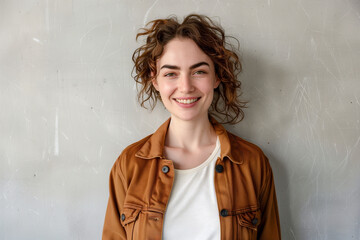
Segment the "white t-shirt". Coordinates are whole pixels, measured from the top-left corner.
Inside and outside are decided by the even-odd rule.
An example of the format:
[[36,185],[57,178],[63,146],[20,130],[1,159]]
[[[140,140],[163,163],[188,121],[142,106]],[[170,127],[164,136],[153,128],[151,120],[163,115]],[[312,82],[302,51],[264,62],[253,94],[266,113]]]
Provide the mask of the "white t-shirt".
[[171,194],[165,214],[163,232],[163,240],[182,240],[186,239],[199,240],[220,240],[220,226],[219,213],[216,196],[214,182],[214,178],[215,164],[218,157],[220,157],[220,143],[217,137],[216,146],[209,158],[200,165],[194,168],[185,170],[179,170],[175,169],[175,176]]

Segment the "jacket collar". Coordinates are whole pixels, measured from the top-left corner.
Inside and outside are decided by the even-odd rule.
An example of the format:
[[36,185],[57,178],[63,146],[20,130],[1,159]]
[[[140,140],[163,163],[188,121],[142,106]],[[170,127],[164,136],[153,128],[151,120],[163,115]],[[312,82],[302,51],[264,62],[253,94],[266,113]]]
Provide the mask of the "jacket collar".
[[[156,158],[165,159],[163,152],[165,141],[166,134],[171,120],[170,118],[162,124],[147,140],[137,153],[136,152],[135,156],[143,159],[152,159]],[[229,158],[233,162],[237,164],[242,164],[243,162],[241,151],[238,146],[234,146],[236,140],[234,139],[230,141],[229,137],[234,138],[233,135],[228,133],[225,128],[212,117],[210,115],[210,121],[213,126],[216,133],[218,135],[221,147],[221,162],[225,158]]]

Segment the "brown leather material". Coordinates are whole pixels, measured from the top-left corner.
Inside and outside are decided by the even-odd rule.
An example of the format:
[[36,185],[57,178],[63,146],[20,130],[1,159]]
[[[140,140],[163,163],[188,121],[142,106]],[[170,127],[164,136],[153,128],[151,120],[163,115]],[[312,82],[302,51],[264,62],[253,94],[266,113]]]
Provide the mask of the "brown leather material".
[[[165,211],[171,192],[174,176],[174,167],[171,160],[165,158],[163,152],[166,133],[170,122],[169,118],[155,133],[125,148],[111,169],[109,187],[110,191],[103,231],[103,240],[128,239],[161,239]],[[226,131],[224,127],[211,118],[211,122],[218,136],[221,146],[221,157],[217,160],[216,165],[223,165],[222,171],[215,171],[214,183],[218,206],[222,240],[242,239],[246,240],[265,239],[275,240],[280,239],[280,224],[273,176],[271,167],[268,160],[259,147],[240,138]]]

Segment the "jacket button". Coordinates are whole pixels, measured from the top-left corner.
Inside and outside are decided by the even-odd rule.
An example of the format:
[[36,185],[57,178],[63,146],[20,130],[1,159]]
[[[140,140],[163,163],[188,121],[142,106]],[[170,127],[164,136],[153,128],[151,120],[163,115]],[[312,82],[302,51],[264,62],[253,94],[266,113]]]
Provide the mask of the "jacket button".
[[252,223],[255,227],[257,225],[258,221],[258,220],[259,219],[256,218],[252,219]]
[[163,166],[162,169],[163,174],[164,173],[168,173],[169,171],[169,167],[167,166]]
[[224,217],[228,216],[228,211],[226,209],[222,209],[220,213],[221,216]]
[[126,219],[125,214],[122,214],[121,216],[121,220],[124,221],[125,221],[125,217]]
[[217,164],[215,168],[216,172],[221,173],[224,171],[224,167],[222,165],[218,164],[218,166]]

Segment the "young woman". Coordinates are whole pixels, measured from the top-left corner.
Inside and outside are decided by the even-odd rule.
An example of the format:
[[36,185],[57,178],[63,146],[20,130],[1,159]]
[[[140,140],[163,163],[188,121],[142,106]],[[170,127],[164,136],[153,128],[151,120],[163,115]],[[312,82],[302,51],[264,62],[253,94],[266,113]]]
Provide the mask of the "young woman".
[[280,225],[272,171],[267,158],[258,147],[226,131],[224,127],[215,120],[215,116],[224,123],[235,123],[242,119],[244,103],[238,99],[240,87],[237,74],[242,69],[238,56],[226,47],[224,31],[207,17],[199,15],[188,15],[181,24],[176,18],[160,19],[150,22],[137,37],[146,36],[146,43],[135,51],[133,57],[136,73],[135,79],[140,85],[139,98],[142,107],[148,100],[153,108],[158,98],[172,115],[155,133],[127,147],[121,154],[115,163],[110,174],[110,192],[103,232],[103,239],[163,239],[167,240],[182,239],[209,239],[214,240],[251,239],[280,239]]

